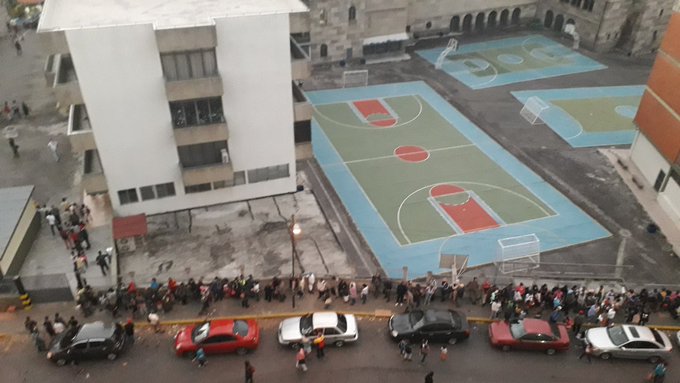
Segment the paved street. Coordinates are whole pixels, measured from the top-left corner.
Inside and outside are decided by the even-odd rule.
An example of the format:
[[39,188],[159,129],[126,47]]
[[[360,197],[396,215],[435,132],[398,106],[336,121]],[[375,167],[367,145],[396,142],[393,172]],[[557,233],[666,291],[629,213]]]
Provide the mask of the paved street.
[[[361,320],[360,325],[360,339],[358,343],[340,348],[329,346],[325,360],[319,361],[313,355],[308,360],[309,371],[305,374],[296,370],[294,351],[278,346],[276,338],[277,321],[261,321],[262,332],[261,346],[256,352],[244,357],[234,355],[210,356],[206,368],[200,369],[188,359],[179,359],[173,355],[171,334],[156,335],[148,331],[139,331],[140,338],[131,350],[115,361],[88,361],[76,366],[56,367],[35,352],[27,337],[0,344],[0,354],[3,361],[3,381],[10,382],[148,382],[182,382],[187,381],[238,382],[243,380],[243,361],[249,359],[256,368],[255,382],[277,382],[281,383],[302,381],[332,383],[422,382],[425,374],[431,370],[435,372],[435,382],[490,382],[519,383],[548,381],[553,382],[638,382],[653,368],[648,362],[618,360],[608,361],[595,360],[590,365],[584,360],[577,360],[579,349],[574,347],[568,352],[550,357],[541,353],[515,351],[505,352],[489,348],[486,326],[476,327],[469,341],[449,347],[449,361],[439,361],[439,345],[434,345],[424,367],[418,363],[419,353],[414,351],[414,362],[400,361],[397,346],[387,337],[385,320]],[[680,374],[674,368],[680,359],[676,354],[671,360],[667,382],[673,382]]]

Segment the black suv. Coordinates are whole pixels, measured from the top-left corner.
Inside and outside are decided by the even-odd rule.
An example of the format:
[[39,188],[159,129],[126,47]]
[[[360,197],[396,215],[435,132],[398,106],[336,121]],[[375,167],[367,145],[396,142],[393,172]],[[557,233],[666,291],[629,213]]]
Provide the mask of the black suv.
[[125,338],[123,328],[119,324],[111,325],[106,325],[101,321],[91,323],[84,324],[74,328],[70,328],[58,336],[54,338],[51,344],[50,350],[47,354],[47,358],[60,366],[62,366],[71,361],[77,361],[85,359],[93,359],[106,358],[113,361],[123,350],[125,346]]

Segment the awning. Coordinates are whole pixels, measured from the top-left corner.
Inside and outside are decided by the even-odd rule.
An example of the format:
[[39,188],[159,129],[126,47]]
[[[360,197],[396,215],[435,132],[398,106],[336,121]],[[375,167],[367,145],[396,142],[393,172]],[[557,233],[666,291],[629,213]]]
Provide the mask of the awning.
[[46,0],[17,0],[17,3],[23,5],[36,5],[41,4]]
[[137,215],[125,217],[117,217],[113,219],[113,239],[116,240],[146,235],[148,231],[146,214]]
[[379,44],[394,41],[400,41],[409,40],[409,35],[404,32],[401,33],[371,37],[370,37],[363,40],[363,45]]

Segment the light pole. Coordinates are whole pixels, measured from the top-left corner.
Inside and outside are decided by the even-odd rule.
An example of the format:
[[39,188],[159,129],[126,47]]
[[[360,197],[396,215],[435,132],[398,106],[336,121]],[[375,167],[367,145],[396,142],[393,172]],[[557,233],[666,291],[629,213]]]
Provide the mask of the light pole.
[[300,287],[295,283],[295,269],[296,247],[296,236],[300,235],[302,231],[300,225],[296,222],[294,213],[291,217],[291,221],[289,227],[289,233],[291,241],[292,249],[292,283],[295,284],[292,293],[291,301],[292,303],[292,308],[295,308],[295,303],[296,289]]

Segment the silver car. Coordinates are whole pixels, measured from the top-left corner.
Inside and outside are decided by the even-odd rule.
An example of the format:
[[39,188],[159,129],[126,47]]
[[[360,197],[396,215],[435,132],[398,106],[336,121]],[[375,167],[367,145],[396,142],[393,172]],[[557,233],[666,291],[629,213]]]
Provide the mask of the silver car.
[[280,323],[278,331],[278,340],[281,345],[289,345],[295,349],[299,347],[302,341],[303,336],[313,339],[319,331],[323,333],[327,343],[340,347],[347,343],[358,341],[358,329],[356,319],[354,315],[331,312],[317,312],[312,314],[308,314],[301,317],[296,317],[285,319]]
[[601,327],[589,329],[586,333],[586,342],[592,346],[593,355],[605,360],[615,357],[619,358],[646,359],[653,363],[657,363],[661,359],[669,356],[673,348],[670,340],[666,334],[644,326],[630,325],[619,325],[610,327]]

